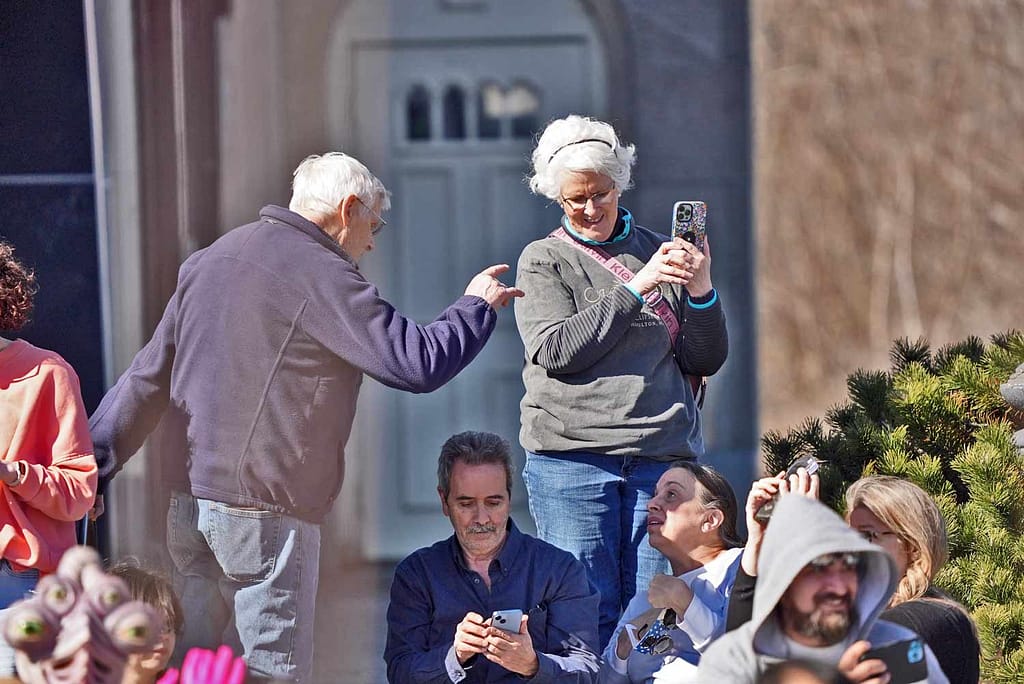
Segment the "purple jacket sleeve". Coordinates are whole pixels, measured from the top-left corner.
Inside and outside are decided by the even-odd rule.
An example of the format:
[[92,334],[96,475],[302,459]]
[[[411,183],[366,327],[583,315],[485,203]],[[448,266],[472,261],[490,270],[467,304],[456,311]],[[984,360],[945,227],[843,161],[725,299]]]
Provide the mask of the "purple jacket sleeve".
[[[136,355],[129,367],[105,395],[89,422],[99,474],[98,494],[103,494],[107,483],[141,447],[148,436],[156,427],[169,402],[171,368],[175,357],[175,332],[178,296],[176,291],[169,301],[151,339]],[[198,250],[185,261],[179,271],[179,285],[197,263],[205,250]]]
[[429,325],[421,325],[403,315],[379,295],[377,288],[350,266],[335,274],[327,289],[313,292],[302,326],[308,333],[341,358],[387,386],[415,393],[426,393],[438,389],[465,368],[482,349],[494,328],[498,316],[486,300],[473,296],[462,296],[446,309]]

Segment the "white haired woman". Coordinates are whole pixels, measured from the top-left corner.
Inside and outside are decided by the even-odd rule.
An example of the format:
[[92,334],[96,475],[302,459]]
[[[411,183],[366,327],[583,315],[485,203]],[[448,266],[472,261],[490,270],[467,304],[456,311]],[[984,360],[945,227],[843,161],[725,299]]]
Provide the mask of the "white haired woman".
[[710,250],[645,229],[617,201],[630,186],[635,147],[621,144],[611,124],[575,115],[548,124],[533,153],[532,191],[559,203],[565,214],[553,235],[527,245],[518,262],[517,286],[531,294],[516,305],[516,319],[525,347],[521,442],[528,455],[523,475],[540,537],[575,554],[587,567],[591,580],[601,592],[600,637],[606,643],[630,598],[667,564],[645,539],[646,508],[658,480],[673,459],[700,459],[705,449],[694,392],[685,375],[706,376],[715,373],[726,360],[728,341],[721,301],[712,284]]

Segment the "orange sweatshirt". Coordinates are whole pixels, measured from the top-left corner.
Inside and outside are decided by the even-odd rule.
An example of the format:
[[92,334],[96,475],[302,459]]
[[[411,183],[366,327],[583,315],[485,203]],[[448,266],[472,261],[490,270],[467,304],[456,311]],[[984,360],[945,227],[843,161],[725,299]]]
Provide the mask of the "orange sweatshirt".
[[2,556],[18,569],[35,568],[44,573],[52,572],[64,551],[75,544],[75,521],[81,519],[93,505],[97,481],[97,470],[78,378],[73,369],[57,354],[34,346],[22,340],[16,340],[0,352],[0,459],[9,464],[24,461],[21,481],[12,487],[0,482],[0,549]]

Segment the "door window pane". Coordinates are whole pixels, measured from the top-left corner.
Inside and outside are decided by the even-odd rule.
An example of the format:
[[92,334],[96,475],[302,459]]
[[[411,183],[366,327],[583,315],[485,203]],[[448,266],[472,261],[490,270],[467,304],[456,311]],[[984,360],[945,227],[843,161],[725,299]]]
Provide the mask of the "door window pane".
[[466,135],[465,116],[465,94],[462,88],[456,85],[451,85],[445,91],[443,99],[443,134],[445,139],[465,139]]
[[480,88],[477,99],[478,119],[478,137],[482,139],[497,139],[501,133],[501,119],[503,107],[504,93],[500,86],[494,83],[483,83]]
[[416,85],[409,92],[406,99],[406,135],[408,140],[429,140],[431,128],[431,100],[429,91],[423,85]]
[[516,138],[530,138],[539,128],[538,114],[540,106],[540,100],[535,88],[525,83],[516,83],[506,95],[506,104],[507,112],[511,119],[511,135]]

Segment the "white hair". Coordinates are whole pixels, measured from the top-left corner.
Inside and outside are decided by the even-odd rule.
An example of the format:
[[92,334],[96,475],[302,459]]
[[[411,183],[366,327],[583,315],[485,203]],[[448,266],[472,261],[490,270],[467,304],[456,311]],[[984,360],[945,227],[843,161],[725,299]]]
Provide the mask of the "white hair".
[[621,192],[631,188],[631,168],[635,162],[635,145],[622,146],[612,125],[605,122],[577,115],[571,115],[549,123],[541,135],[532,154],[533,174],[529,179],[530,188],[535,193],[556,201],[560,197],[562,185],[568,174],[573,172],[594,171],[613,180],[615,188]]
[[359,160],[340,152],[329,152],[322,155],[310,155],[302,161],[293,173],[292,196],[288,207],[291,211],[325,217],[334,215],[345,198],[350,195],[356,195],[368,211],[379,203],[378,212],[383,213],[390,208],[390,194],[380,180],[376,177]]

